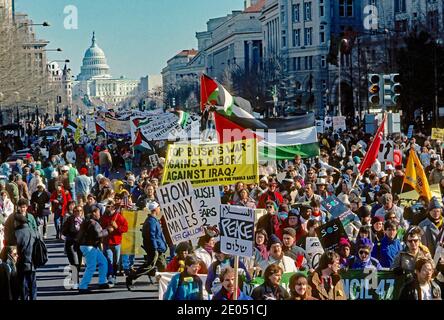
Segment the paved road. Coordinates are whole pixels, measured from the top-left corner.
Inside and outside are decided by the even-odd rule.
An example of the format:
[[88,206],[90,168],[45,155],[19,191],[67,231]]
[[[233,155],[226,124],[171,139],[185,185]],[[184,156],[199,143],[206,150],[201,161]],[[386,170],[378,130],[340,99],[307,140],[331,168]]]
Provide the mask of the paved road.
[[37,274],[38,296],[38,300],[156,300],[158,297],[158,285],[150,285],[146,276],[141,278],[136,284],[135,289],[129,293],[125,285],[125,277],[118,277],[118,283],[114,288],[105,290],[97,290],[98,282],[97,271],[89,288],[93,290],[93,294],[83,295],[78,295],[77,290],[70,290],[65,288],[64,283],[70,283],[65,280],[69,276],[65,268],[68,269],[68,260],[64,252],[64,245],[63,241],[55,239],[55,228],[50,224],[48,235],[48,239],[45,241],[47,245],[49,253],[49,262],[43,267],[38,269]]

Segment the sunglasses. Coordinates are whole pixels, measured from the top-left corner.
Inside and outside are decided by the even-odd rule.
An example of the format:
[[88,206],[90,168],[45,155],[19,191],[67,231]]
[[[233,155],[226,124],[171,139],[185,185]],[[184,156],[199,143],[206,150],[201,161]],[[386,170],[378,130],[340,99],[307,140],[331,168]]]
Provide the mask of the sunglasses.
[[359,251],[359,255],[364,255],[368,256],[369,254],[369,252],[367,251]]
[[419,239],[410,239],[408,240],[407,241],[407,242],[412,243],[418,243],[419,241]]
[[272,206],[266,206],[266,208],[275,208]]

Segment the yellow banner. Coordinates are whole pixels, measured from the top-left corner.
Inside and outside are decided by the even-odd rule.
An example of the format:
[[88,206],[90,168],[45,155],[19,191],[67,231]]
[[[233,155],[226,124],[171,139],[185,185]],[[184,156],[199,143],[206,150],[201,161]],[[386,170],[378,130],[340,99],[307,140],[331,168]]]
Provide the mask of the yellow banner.
[[410,151],[409,157],[406,169],[406,172],[404,180],[404,184],[407,184],[414,188],[421,196],[425,196],[430,200],[432,196],[431,193],[428,181],[421,163],[416,153],[413,148]]
[[435,140],[444,140],[444,129],[434,128],[432,128],[432,134],[431,138]]
[[183,180],[188,180],[192,183],[193,187],[228,185],[234,184],[240,181],[247,184],[259,182],[258,161],[258,154],[256,141],[255,138],[236,142],[221,144],[193,145],[194,144],[174,144],[169,146],[167,154],[162,183],[166,184]]
[[143,243],[141,230],[144,223],[148,215],[148,211],[135,211],[123,210],[122,214],[128,222],[128,232],[123,234],[122,242],[121,247],[121,254],[134,255],[146,255],[146,253],[141,246]]
[[[400,194],[399,195],[401,205],[408,206],[409,202],[418,200],[420,196],[416,190],[411,191]],[[439,185],[440,184],[430,185],[430,190],[433,198],[435,196],[442,205],[442,197]]]

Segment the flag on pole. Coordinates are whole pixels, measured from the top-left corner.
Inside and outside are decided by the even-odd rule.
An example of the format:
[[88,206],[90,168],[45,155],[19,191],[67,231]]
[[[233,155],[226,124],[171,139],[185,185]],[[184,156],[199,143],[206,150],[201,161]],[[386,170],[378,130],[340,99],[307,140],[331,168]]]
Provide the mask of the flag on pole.
[[96,122],[95,124],[96,134],[97,135],[102,134],[100,133],[105,133],[103,134],[107,135],[107,132],[103,126]]
[[367,169],[368,169],[372,166],[376,159],[377,159],[382,139],[384,133],[385,123],[387,115],[385,113],[381,124],[376,133],[373,141],[362,162],[359,167],[359,171],[360,175],[363,175]]
[[75,132],[77,128],[77,124],[74,122],[66,118],[64,122],[64,123],[63,127],[65,131],[69,133],[73,133]]
[[184,128],[188,125],[187,124],[190,114],[188,112],[182,111],[178,111],[177,114],[179,117],[178,124],[183,128]]
[[417,191],[420,196],[425,196],[429,201],[432,197],[432,196],[429,184],[423,167],[414,149],[412,147],[410,150],[408,162],[407,163],[406,172],[403,183],[411,186]]
[[135,140],[133,143],[133,148],[141,151],[152,150],[153,150],[149,142],[142,133],[140,129],[137,129],[136,133],[135,134]]
[[224,111],[227,115],[231,115],[233,111],[234,99],[232,95],[220,84],[216,81],[206,75],[201,75],[201,110],[204,111],[207,105],[218,106],[222,106]]

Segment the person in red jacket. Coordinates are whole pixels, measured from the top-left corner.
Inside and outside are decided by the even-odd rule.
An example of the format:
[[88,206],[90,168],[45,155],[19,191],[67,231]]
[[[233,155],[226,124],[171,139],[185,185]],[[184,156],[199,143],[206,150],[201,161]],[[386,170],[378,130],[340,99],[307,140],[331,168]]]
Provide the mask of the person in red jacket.
[[59,182],[57,186],[55,191],[51,195],[50,200],[52,207],[52,211],[54,215],[54,221],[56,232],[56,239],[61,239],[61,228],[62,220],[66,213],[68,209],[68,204],[72,199],[69,191],[65,190],[62,182]]
[[100,225],[104,228],[110,228],[109,234],[103,241],[103,250],[108,262],[108,271],[107,275],[108,279],[108,285],[113,286],[116,284],[117,274],[120,256],[121,245],[122,239],[122,235],[128,231],[128,223],[113,202],[109,202],[105,210],[104,214],[100,219]]
[[266,205],[267,201],[271,201],[275,202],[278,207],[283,203],[283,198],[282,194],[278,191],[277,190],[277,185],[278,185],[276,181],[270,181],[269,184],[268,190],[262,194],[259,198],[259,200],[257,208],[261,208],[262,209],[266,208]]
[[185,258],[192,252],[192,248],[187,240],[186,242],[182,242],[178,244],[175,251],[176,255],[174,257],[168,264],[166,270],[166,272],[183,272],[185,269]]

